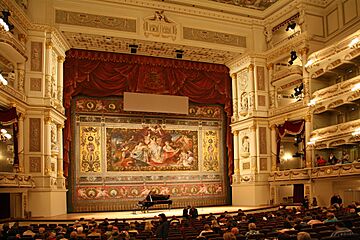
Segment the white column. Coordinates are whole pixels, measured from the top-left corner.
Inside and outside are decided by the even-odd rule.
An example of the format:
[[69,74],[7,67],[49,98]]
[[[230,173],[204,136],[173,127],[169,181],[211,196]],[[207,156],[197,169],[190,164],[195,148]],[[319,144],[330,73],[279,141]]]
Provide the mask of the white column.
[[52,42],[47,42],[46,45],[46,53],[45,70],[45,96],[46,98],[50,98],[51,96],[51,80],[52,82],[51,75],[51,67],[52,47]]
[[58,90],[57,88],[58,94],[57,98],[62,106],[63,102],[62,104],[63,100],[63,69],[64,57],[62,56],[58,56],[57,60],[58,65],[57,78],[58,84],[57,82]]
[[238,130],[235,130],[233,134],[234,146],[234,175],[233,179],[235,183],[239,182],[239,176],[240,172],[239,165],[239,145],[238,134],[239,134]]
[[271,132],[271,171],[276,171],[277,169],[276,156],[277,158],[277,150],[276,133],[276,125],[274,124],[270,126]]
[[23,114],[21,113],[18,120],[18,148],[19,166],[19,171],[20,173],[24,173],[25,172],[24,165],[24,124],[25,114]]
[[[310,115],[306,115],[305,118],[305,143],[303,144],[307,144],[310,140],[310,135],[312,130],[311,123],[311,117]],[[306,154],[305,152],[306,160],[305,167],[307,168],[311,168],[312,166],[313,161],[312,160],[312,151],[311,147],[310,147],[306,145]]]
[[52,120],[50,116],[45,116],[44,123],[45,123],[44,126],[44,175],[49,176],[50,176],[51,170],[51,124]]
[[249,111],[253,111],[255,108],[255,88],[254,70],[254,65],[252,64],[250,64],[248,68],[249,70]]
[[255,173],[257,170],[257,143],[256,138],[257,140],[256,134],[256,130],[257,128],[255,122],[254,125],[250,127],[250,147],[251,165],[251,169],[252,173]]
[[237,84],[237,77],[235,73],[231,75],[232,81],[232,92],[233,108],[233,118],[235,121],[238,120],[238,101]]

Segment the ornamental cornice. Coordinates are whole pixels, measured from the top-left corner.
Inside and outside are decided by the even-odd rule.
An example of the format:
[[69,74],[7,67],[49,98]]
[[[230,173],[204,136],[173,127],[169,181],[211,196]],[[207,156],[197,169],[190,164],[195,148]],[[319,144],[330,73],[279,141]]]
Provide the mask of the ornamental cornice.
[[[150,9],[159,10],[163,10],[169,12],[174,12],[183,14],[188,15],[192,15],[211,18],[212,19],[217,19],[222,20],[228,22],[233,22],[238,24],[253,25],[263,25],[262,17],[252,18],[247,14],[222,12],[209,9],[202,9],[200,5],[189,6],[185,5],[174,4],[167,2],[159,1],[137,0],[116,0],[117,5],[128,5]],[[114,3],[114,0],[103,0],[103,2]]]
[[53,45],[56,46],[60,46],[55,48],[58,50],[63,56],[65,56],[65,52],[71,48],[71,47],[64,37],[63,38],[63,34],[56,28],[48,25],[36,24],[32,24],[31,26],[31,30],[38,31],[48,32],[48,40],[52,40],[50,41],[54,43]]
[[1,28],[0,31],[0,42],[5,44],[8,45],[14,49],[26,60],[27,58],[25,51],[25,45],[21,44],[14,36],[12,33],[8,32],[7,32]]
[[289,80],[283,78],[291,77],[291,79],[298,77],[300,77],[302,78],[303,71],[302,66],[294,65],[287,67],[275,72],[274,72],[272,81],[271,82],[272,85],[279,85],[275,83],[278,81],[283,80],[285,80],[280,82],[289,82]]
[[252,64],[254,59],[257,58],[265,59],[265,57],[263,54],[249,53],[245,53],[240,56],[224,64],[230,69],[230,74],[236,73],[244,69],[249,67],[250,64]]

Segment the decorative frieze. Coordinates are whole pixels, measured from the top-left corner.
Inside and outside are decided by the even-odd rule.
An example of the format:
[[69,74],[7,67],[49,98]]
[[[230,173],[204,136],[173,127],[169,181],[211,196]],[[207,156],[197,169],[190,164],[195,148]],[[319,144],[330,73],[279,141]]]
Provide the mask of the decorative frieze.
[[225,33],[211,31],[207,30],[191,28],[187,27],[183,27],[183,38],[185,39],[199,41],[212,43],[228,45],[238,47],[246,48],[246,37],[244,36],[237,35]]
[[24,187],[31,188],[35,187],[35,183],[33,179],[32,179],[30,175],[20,174],[15,174],[11,173],[7,174],[8,173],[4,173],[0,174],[0,186],[3,187]]
[[55,21],[56,23],[73,25],[89,27],[114,30],[129,32],[136,32],[136,20],[132,19],[120,18],[116,17],[99,15],[83,13],[74,12],[61,10],[56,10]]

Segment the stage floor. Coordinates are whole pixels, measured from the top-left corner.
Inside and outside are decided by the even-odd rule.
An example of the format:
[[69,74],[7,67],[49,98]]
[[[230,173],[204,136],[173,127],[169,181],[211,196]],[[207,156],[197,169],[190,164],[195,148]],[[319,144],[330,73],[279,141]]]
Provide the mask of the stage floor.
[[[107,218],[112,219],[133,219],[152,218],[162,213],[166,214],[166,216],[170,217],[174,215],[177,216],[182,216],[182,209],[170,209],[172,210],[164,209],[150,209],[149,212],[144,213],[140,211],[132,211],[110,212],[102,212],[80,213],[72,213],[50,217],[42,218],[34,218],[32,219],[40,220],[44,219],[49,220],[77,220],[82,217],[86,219],[92,219],[90,218],[101,219]],[[204,214],[215,213],[221,213],[225,211],[231,212],[235,212],[239,209],[246,210],[255,210],[264,208],[264,206],[260,207],[252,207],[230,206],[216,206],[214,207],[197,207],[199,215]]]

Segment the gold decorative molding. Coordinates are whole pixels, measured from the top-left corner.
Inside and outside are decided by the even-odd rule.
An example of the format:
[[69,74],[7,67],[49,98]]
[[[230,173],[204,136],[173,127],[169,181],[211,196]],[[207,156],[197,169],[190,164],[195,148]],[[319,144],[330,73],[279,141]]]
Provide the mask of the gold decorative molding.
[[83,13],[75,12],[60,10],[56,10],[55,15],[55,22],[61,24],[65,24],[81,26],[113,30],[129,32],[136,32],[136,20],[132,19],[121,18],[110,16],[99,15]]
[[183,38],[185,39],[199,41],[213,43],[227,45],[244,48],[246,48],[246,37],[244,36],[237,35],[219,32],[216,32],[207,30],[191,28],[187,27],[183,27]]
[[31,175],[22,174],[6,173],[1,173],[0,176],[0,186],[3,187],[18,187],[33,188],[35,187],[35,183],[31,176]]
[[151,36],[157,37],[170,38],[174,41],[176,39],[177,33],[177,24],[166,16],[165,15],[163,10],[161,11],[155,11],[155,13],[153,16],[145,18],[143,26],[144,30],[144,34],[146,37]]

